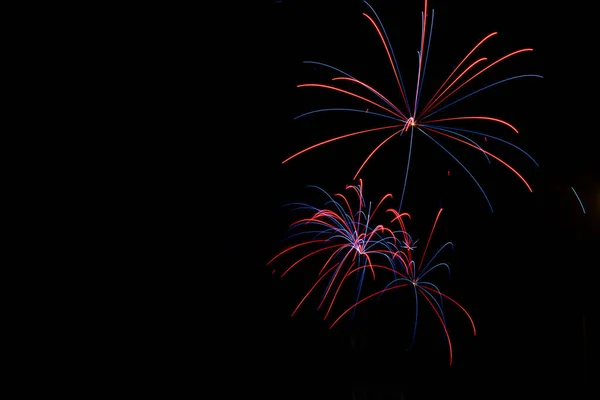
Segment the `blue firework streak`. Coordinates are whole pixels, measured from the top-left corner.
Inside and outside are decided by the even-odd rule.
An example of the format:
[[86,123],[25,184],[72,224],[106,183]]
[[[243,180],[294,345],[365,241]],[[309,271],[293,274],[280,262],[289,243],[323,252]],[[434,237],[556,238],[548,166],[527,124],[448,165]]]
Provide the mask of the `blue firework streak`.
[[572,186],[571,188],[574,194],[577,199],[580,206],[584,215],[586,212],[582,202],[579,196],[576,191]]

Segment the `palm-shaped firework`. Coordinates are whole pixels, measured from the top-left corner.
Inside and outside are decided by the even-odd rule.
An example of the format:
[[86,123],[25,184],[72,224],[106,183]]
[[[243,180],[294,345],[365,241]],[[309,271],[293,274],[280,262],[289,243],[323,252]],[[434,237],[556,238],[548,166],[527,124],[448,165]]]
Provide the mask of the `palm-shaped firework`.
[[[533,50],[525,48],[514,51],[486,65],[488,59],[483,57],[471,62],[470,58],[481,45],[497,33],[493,32],[478,42],[450,74],[428,101],[421,102],[420,98],[425,75],[431,40],[434,13],[432,11],[428,34],[427,0],[422,17],[420,47],[418,53],[418,68],[414,96],[410,96],[405,88],[395,55],[381,21],[372,7],[365,1],[374,18],[365,13],[362,13],[374,27],[385,48],[402,100],[400,105],[395,104],[374,88],[349,74],[327,64],[311,61],[304,61],[309,64],[324,66],[342,75],[331,79],[339,86],[311,83],[297,86],[327,89],[365,101],[366,109],[332,108],[315,110],[296,117],[298,118],[324,111],[338,111],[357,112],[392,120],[392,124],[349,133],[315,144],[292,155],[282,162],[285,163],[301,154],[332,142],[363,134],[372,133],[391,132],[382,142],[373,149],[356,172],[354,179],[358,177],[362,169],[378,150],[395,136],[402,136],[406,133],[409,137],[407,165],[400,204],[401,209],[407,182],[414,134],[419,133],[433,142],[452,158],[473,180],[484,196],[493,213],[493,208],[483,188],[465,165],[449,150],[443,145],[440,139],[459,143],[479,151],[491,162],[491,158],[500,163],[510,170],[532,191],[530,185],[520,173],[505,161],[484,149],[474,139],[479,138],[495,140],[511,146],[524,154],[537,165],[536,161],[522,149],[504,139],[481,132],[447,125],[469,120],[482,120],[500,124],[516,133],[517,129],[506,121],[489,116],[473,115],[438,118],[434,116],[440,112],[479,92],[505,82],[526,77],[542,77],[534,74],[512,76],[490,84],[461,96],[459,92],[465,86],[491,68],[509,58]],[[364,90],[366,94],[361,96],[352,88]],[[341,88],[341,84],[347,84],[349,89]]]
[[325,318],[329,315],[339,293],[349,277],[356,276],[358,281],[356,297],[358,301],[367,271],[375,279],[376,269],[386,265],[393,265],[393,259],[398,253],[400,243],[396,237],[397,233],[381,225],[374,225],[373,220],[385,200],[392,195],[386,195],[373,208],[372,203],[366,203],[363,194],[363,183],[360,179],[358,185],[349,185],[346,189],[355,193],[358,202],[353,206],[347,196],[338,193],[332,196],[320,188],[313,186],[323,192],[329,200],[324,208],[319,208],[306,204],[294,204],[297,210],[307,210],[312,213],[309,217],[300,219],[291,225],[291,229],[303,229],[287,238],[307,238],[297,244],[290,245],[269,261],[269,265],[284,254],[295,251],[306,251],[305,255],[296,260],[281,273],[282,277],[297,266],[319,255],[325,254],[329,256],[318,272],[316,281],[294,310],[292,316],[321,282],[327,282],[319,307],[328,302]]
[[444,301],[449,301],[461,309],[467,316],[472,326],[474,335],[476,331],[474,323],[468,312],[456,301],[442,292],[439,287],[428,279],[428,275],[437,268],[443,267],[449,269],[449,264],[442,262],[437,262],[437,257],[446,247],[453,246],[451,242],[446,243],[438,249],[434,255],[425,263],[428,248],[434,231],[441,213],[442,209],[438,212],[424,249],[419,259],[414,259],[415,244],[406,229],[403,218],[410,218],[409,213],[399,213],[395,210],[391,209],[387,211],[394,213],[394,218],[392,222],[397,221],[402,228],[398,232],[402,235],[401,246],[390,260],[394,263],[390,266],[376,266],[394,274],[392,279],[385,288],[362,298],[344,312],[331,324],[330,329],[334,326],[348,313],[355,310],[358,305],[369,299],[380,296],[384,293],[392,290],[405,288],[413,290],[415,302],[415,313],[413,333],[413,343],[416,335],[419,310],[419,298],[424,299],[429,305],[441,323],[448,343],[450,363],[452,365],[452,345],[446,324],[446,319],[444,313]]

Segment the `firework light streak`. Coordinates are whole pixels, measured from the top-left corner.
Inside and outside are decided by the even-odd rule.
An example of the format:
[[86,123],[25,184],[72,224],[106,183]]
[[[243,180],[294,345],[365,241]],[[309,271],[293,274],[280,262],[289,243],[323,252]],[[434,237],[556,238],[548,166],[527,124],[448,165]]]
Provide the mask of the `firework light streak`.
[[574,194],[577,199],[582,210],[583,214],[586,214],[586,212],[582,202],[576,191],[572,186],[571,188]]
[[[478,48],[498,32],[491,33],[479,41],[450,74],[428,101],[421,102],[420,96],[424,81],[433,28],[434,12],[432,11],[428,30],[427,0],[426,0],[421,20],[421,37],[418,54],[418,68],[414,97],[410,96],[406,90],[394,52],[382,23],[374,9],[365,1],[374,18],[363,12],[363,14],[375,30],[383,45],[402,99],[401,106],[397,105],[372,87],[349,74],[327,64],[311,61],[304,62],[325,67],[342,75],[332,79],[332,84],[306,83],[297,86],[330,90],[363,101],[369,109],[333,108],[321,109],[301,114],[298,118],[321,112],[332,111],[358,112],[396,121],[396,123],[371,129],[348,133],[313,145],[290,156],[281,163],[286,163],[295,157],[329,143],[355,136],[369,133],[374,134],[388,131],[387,135],[368,155],[355,174],[354,179],[358,177],[365,166],[378,150],[394,137],[406,134],[410,137],[406,168],[399,210],[401,210],[408,178],[414,135],[420,133],[438,146],[454,160],[471,178],[484,196],[492,212],[493,208],[486,193],[475,177],[439,139],[466,145],[482,153],[490,163],[492,159],[506,167],[522,181],[531,193],[532,188],[521,174],[505,161],[485,150],[474,139],[479,138],[495,140],[515,148],[527,156],[537,166],[537,162],[522,149],[503,139],[481,132],[457,127],[452,124],[468,121],[479,121],[498,124],[517,134],[518,130],[508,122],[494,117],[477,115],[440,118],[433,118],[434,115],[478,93],[503,83],[517,79],[531,77],[541,78],[540,75],[528,74],[511,76],[460,96],[456,95],[463,87],[486,71],[505,60],[520,54],[530,52],[532,48],[526,48],[514,51],[490,63],[487,58],[483,57],[472,61],[471,56]],[[340,87],[344,83],[350,87],[361,88],[369,93],[370,98]]]
[[419,313],[419,298],[424,299],[433,311],[442,326],[449,349],[449,359],[451,365],[453,359],[452,344],[448,330],[444,310],[444,301],[448,301],[462,310],[470,321],[475,336],[476,329],[472,318],[468,312],[455,300],[440,291],[438,286],[428,280],[428,275],[438,268],[446,268],[450,273],[450,268],[447,263],[435,261],[437,257],[444,248],[453,246],[451,242],[447,242],[437,250],[435,254],[424,264],[432,236],[442,211],[441,207],[437,215],[420,259],[416,260],[413,256],[416,244],[407,233],[403,218],[411,218],[408,213],[400,213],[393,209],[387,210],[395,215],[392,222],[397,221],[401,227],[400,233],[404,238],[400,241],[402,245],[392,258],[394,266],[386,269],[393,272],[395,278],[390,281],[384,289],[371,294],[358,301],[351,307],[346,310],[329,326],[331,330],[345,315],[354,310],[362,303],[372,298],[379,297],[384,293],[392,290],[412,287],[415,301],[415,312],[411,348],[414,342],[417,330],[417,325]]
[[376,269],[387,269],[393,272],[393,268],[385,265],[393,265],[392,259],[397,254],[400,244],[396,237],[397,233],[381,225],[374,225],[373,220],[385,199],[392,198],[390,194],[385,195],[374,208],[371,202],[366,203],[363,194],[363,183],[360,179],[358,185],[350,185],[345,188],[356,194],[359,203],[353,206],[347,196],[341,194],[329,195],[323,189],[313,186],[324,193],[328,197],[327,208],[317,208],[307,204],[293,204],[297,210],[309,210],[312,215],[294,222],[289,229],[304,229],[288,238],[309,238],[286,248],[269,261],[268,265],[286,253],[316,248],[298,259],[281,273],[281,278],[302,263],[318,255],[329,255],[319,272],[315,283],[302,299],[292,313],[293,316],[299,308],[319,284],[326,282],[325,289],[318,307],[320,309],[327,303],[326,319],[330,313],[340,290],[345,284],[348,278],[354,275],[358,281],[356,298],[358,302],[365,277],[369,276],[376,280]]

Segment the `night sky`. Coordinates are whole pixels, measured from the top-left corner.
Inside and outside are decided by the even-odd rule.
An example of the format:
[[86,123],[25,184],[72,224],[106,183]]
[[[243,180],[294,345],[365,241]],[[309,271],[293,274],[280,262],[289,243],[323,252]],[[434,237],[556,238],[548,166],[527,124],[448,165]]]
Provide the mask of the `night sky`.
[[[253,252],[243,260],[244,276],[252,274],[236,328],[247,348],[231,359],[253,369],[252,396],[277,399],[468,399],[507,398],[582,398],[592,385],[591,371],[597,368],[597,311],[593,308],[600,211],[600,177],[597,161],[594,97],[590,90],[598,85],[590,55],[592,16],[579,6],[567,7],[539,1],[428,1],[436,14],[422,97],[432,94],[476,43],[491,32],[499,32],[470,58],[487,57],[490,62],[514,50],[530,47],[535,51],[517,55],[468,83],[462,94],[516,74],[541,74],[544,79],[524,78],[496,86],[441,112],[440,116],[487,115],[507,120],[519,130],[518,135],[502,125],[470,120],[454,125],[481,131],[506,139],[525,150],[539,162],[539,168],[517,150],[501,143],[478,142],[517,169],[533,187],[533,194],[506,168],[466,146],[447,146],[480,182],[495,209],[493,214],[478,188],[460,166],[429,140],[416,134],[403,209],[413,216],[407,228],[424,243],[440,206],[444,209],[431,243],[433,250],[449,240],[456,246],[444,256],[453,270],[450,276],[440,270],[432,279],[448,294],[460,302],[473,316],[478,332],[475,338],[464,315],[447,306],[447,325],[453,342],[454,364],[448,367],[448,347],[440,324],[423,301],[414,348],[408,353],[414,315],[410,296],[397,295],[358,307],[354,321],[349,318],[332,329],[317,308],[319,293],[292,317],[291,312],[313,283],[319,266],[309,262],[282,278],[265,265],[282,248],[288,225],[301,216],[281,207],[287,203],[300,201],[323,207],[325,197],[305,186],[318,185],[330,193],[342,193],[367,155],[386,135],[370,134],[335,142],[281,164],[285,158],[321,140],[387,123],[372,116],[340,112],[322,113],[293,121],[296,116],[315,109],[330,107],[366,108],[360,101],[319,88],[295,88],[301,83],[330,83],[331,71],[301,63],[306,60],[328,63],[364,81],[398,104],[401,99],[385,50],[375,30],[362,13],[370,10],[360,1],[289,1],[271,2],[255,23],[251,51],[250,93],[244,94],[253,113],[246,132],[248,151],[236,167],[244,177],[238,187],[254,217],[249,232]],[[371,0],[392,43],[408,93],[414,94],[423,1]],[[407,135],[389,141],[361,172],[366,200],[377,201],[388,192],[394,197],[385,204],[398,208],[408,151]],[[570,187],[575,187],[585,208],[585,215]],[[281,272],[291,259],[273,265]]]

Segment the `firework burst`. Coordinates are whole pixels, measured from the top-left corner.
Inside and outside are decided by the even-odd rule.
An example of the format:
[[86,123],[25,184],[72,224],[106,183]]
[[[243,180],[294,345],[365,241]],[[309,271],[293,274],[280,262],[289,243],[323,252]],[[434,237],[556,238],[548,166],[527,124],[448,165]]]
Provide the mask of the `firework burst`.
[[415,302],[415,313],[411,346],[414,342],[417,330],[417,325],[419,313],[419,299],[424,299],[440,322],[448,343],[450,364],[453,358],[451,338],[448,331],[444,309],[445,303],[449,302],[461,309],[471,322],[474,336],[477,332],[472,318],[468,312],[455,300],[443,293],[437,285],[430,281],[428,277],[433,271],[439,268],[446,268],[449,272],[450,268],[448,263],[437,261],[437,257],[445,248],[453,246],[451,242],[446,243],[438,249],[432,257],[425,263],[428,248],[434,231],[443,209],[439,210],[420,258],[415,259],[414,254],[416,243],[407,232],[403,218],[410,218],[409,213],[399,213],[394,209],[387,210],[395,215],[392,222],[398,222],[401,228],[398,232],[402,235],[401,245],[392,258],[394,266],[377,266],[393,274],[393,279],[387,284],[385,288],[362,298],[340,315],[330,326],[331,329],[348,313],[355,310],[358,305],[372,298],[379,298],[383,293],[399,289],[412,290]]
[[287,247],[268,262],[268,266],[287,252],[305,251],[303,255],[281,272],[282,278],[293,269],[320,255],[328,256],[318,272],[316,281],[294,310],[292,316],[321,283],[325,288],[318,308],[328,307],[324,318],[328,317],[342,287],[346,284],[349,277],[355,276],[358,283],[356,290],[357,301],[360,296],[364,280],[368,274],[372,279],[376,279],[376,270],[384,265],[392,265],[400,244],[396,237],[398,233],[381,225],[375,225],[373,221],[385,199],[392,198],[390,194],[385,195],[374,207],[365,201],[363,194],[363,183],[361,179],[357,185],[349,185],[345,188],[355,194],[358,201],[352,203],[346,195],[338,193],[332,196],[320,188],[312,186],[324,193],[328,200],[325,208],[319,208],[306,204],[293,204],[297,210],[309,211],[311,216],[295,221],[289,229],[301,231],[292,235],[287,239],[305,239]]
[[[511,165],[494,154],[484,149],[477,139],[498,141],[512,147],[526,156],[537,166],[537,162],[522,149],[504,139],[474,130],[457,127],[455,123],[476,120],[497,124],[514,133],[518,133],[517,129],[508,122],[491,116],[475,115],[457,115],[440,119],[435,115],[480,92],[506,82],[523,78],[541,78],[540,75],[529,74],[512,76],[484,86],[461,95],[461,89],[493,67],[512,57],[532,51],[532,48],[523,48],[509,53],[491,62],[485,56],[474,60],[471,56],[486,42],[498,33],[494,32],[481,39],[460,62],[428,100],[420,101],[430,49],[434,16],[434,10],[429,16],[426,0],[421,20],[421,37],[418,55],[418,71],[416,79],[414,96],[409,95],[404,85],[396,57],[383,25],[375,10],[366,1],[364,2],[371,14],[362,13],[374,28],[385,49],[402,101],[397,105],[368,84],[337,68],[323,63],[312,61],[305,61],[305,63],[325,67],[340,74],[332,79],[333,84],[309,83],[298,85],[298,87],[325,89],[358,99],[365,103],[365,109],[336,108],[319,109],[301,115],[296,118],[327,111],[357,112],[380,118],[391,120],[390,124],[345,134],[317,143],[290,156],[281,163],[285,163],[304,153],[333,142],[360,135],[385,133],[386,137],[372,150],[358,169],[354,177],[356,179],[370,159],[387,143],[395,137],[408,136],[409,143],[408,148],[407,164],[400,203],[401,210],[407,183],[413,144],[413,137],[417,134],[424,136],[452,158],[470,177],[484,196],[492,212],[493,208],[485,191],[472,173],[443,143],[454,142],[473,149],[483,154],[489,163],[495,161],[507,168],[520,179],[531,193],[532,188],[523,176]],[[368,93],[363,96],[357,93],[358,88]]]

